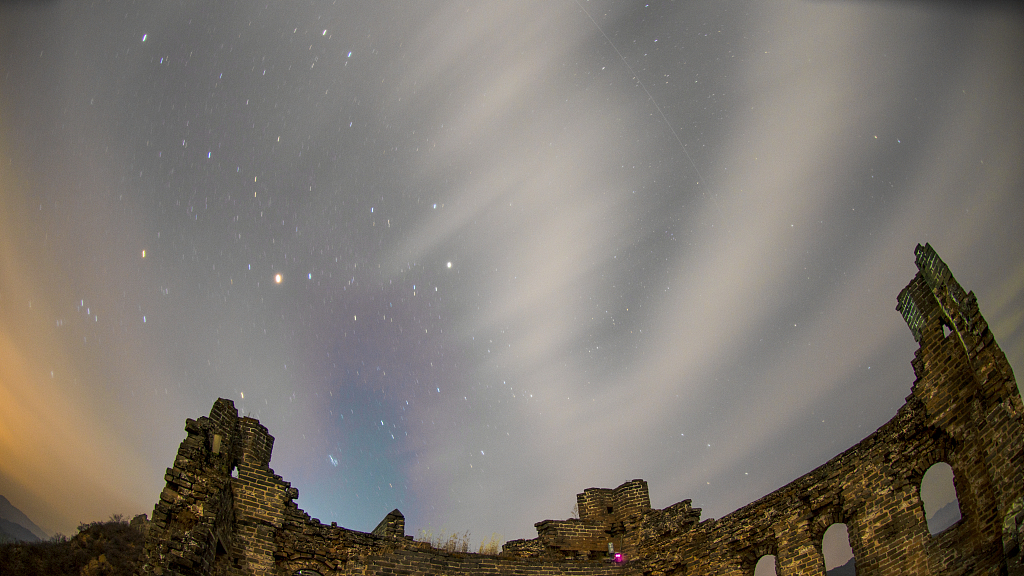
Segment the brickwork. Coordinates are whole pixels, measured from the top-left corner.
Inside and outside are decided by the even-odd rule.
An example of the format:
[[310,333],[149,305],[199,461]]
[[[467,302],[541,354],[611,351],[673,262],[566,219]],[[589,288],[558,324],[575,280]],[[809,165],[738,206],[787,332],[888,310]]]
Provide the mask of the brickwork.
[[[974,294],[963,290],[930,245],[915,250],[919,273],[899,295],[897,307],[920,346],[912,361],[916,379],[906,402],[889,422],[853,447],[783,487],[719,519],[700,521],[701,510],[685,500],[663,509],[651,509],[646,481],[634,479],[613,489],[589,488],[576,496],[580,518],[537,522],[538,538],[508,542],[499,556],[442,552],[404,535],[405,517],[395,509],[369,534],[321,523],[296,507],[298,491],[269,468],[274,439],[256,419],[239,417],[231,401],[218,399],[208,417],[186,420],[186,433],[153,512],[141,574],[291,575],[295,574],[409,576],[444,574],[502,575],[647,576],[694,575],[751,576],[760,557],[772,553],[781,576],[825,574],[821,538],[832,523],[846,523],[859,576],[907,574],[945,576],[974,574],[1024,576],[1024,409],[1011,369],[981,315]],[[937,535],[929,534],[920,497],[921,482],[930,465],[945,461],[952,469],[962,519]],[[625,562],[610,561],[608,543],[625,556]]]
[[368,564],[364,573],[368,576],[388,576],[402,574],[445,575],[470,574],[485,576],[504,576],[514,574],[518,576],[608,576],[621,574],[622,570],[616,566],[601,562],[556,562],[540,560],[510,558],[472,554],[457,554],[426,550],[414,550],[406,549],[387,556],[375,558]]
[[405,537],[405,519],[403,514],[397,508],[386,516],[371,533],[377,536]]
[[[635,550],[635,540],[633,536],[644,514],[651,510],[647,482],[637,479],[624,483],[615,489],[589,488],[577,495],[577,506],[580,518],[565,520],[546,520],[535,524],[538,534],[539,545],[532,548],[529,557],[540,557],[588,559],[607,558],[609,550],[632,555]],[[515,544],[516,555],[526,556],[523,545]]]
[[[825,574],[820,551],[822,534],[833,522],[846,522],[859,575],[918,574],[1022,574],[1018,519],[1024,506],[1014,507],[1024,496],[1024,426],[1020,396],[1006,358],[995,343],[972,293],[965,293],[930,246],[918,246],[916,254],[920,272],[898,297],[898,306],[920,347],[912,362],[917,377],[907,401],[892,420],[857,445],[777,491],[721,519],[682,527],[666,526],[667,517],[649,514],[641,526],[638,560],[646,574],[673,574],[685,568],[687,574],[751,574],[759,556],[776,554],[780,574]],[[938,535],[929,535],[920,498],[920,484],[927,469],[936,462],[947,462],[953,470],[962,519]]]
[[539,541],[543,544],[542,550],[559,552],[564,558],[582,558],[599,557],[607,554],[609,543],[613,544],[616,550],[621,549],[621,545],[617,538],[613,537],[610,523],[593,520],[570,519],[565,521],[546,520],[535,524],[538,534]]
[[182,441],[173,465],[165,474],[166,485],[154,509],[144,552],[148,561],[161,573],[204,574],[227,569],[223,565],[229,549],[234,548],[234,500],[229,485],[229,473],[237,453],[235,446],[239,433],[236,423],[237,417],[233,418],[234,408],[230,401],[218,400],[213,406],[209,417],[186,421],[187,437]]

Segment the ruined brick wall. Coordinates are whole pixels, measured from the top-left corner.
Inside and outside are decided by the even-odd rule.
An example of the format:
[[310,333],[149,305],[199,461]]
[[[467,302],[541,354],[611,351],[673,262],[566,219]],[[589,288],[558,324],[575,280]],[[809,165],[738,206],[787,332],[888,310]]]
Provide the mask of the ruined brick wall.
[[404,516],[396,509],[386,515],[374,532],[369,534],[324,524],[299,509],[295,502],[299,492],[269,468],[274,440],[266,428],[253,418],[239,418],[232,402],[221,398],[214,404],[209,417],[185,421],[187,435],[165,477],[167,483],[155,507],[139,574],[164,576],[181,575],[269,576],[290,575],[302,570],[323,575],[391,575],[425,576],[439,574],[604,576],[622,571],[606,562],[554,562],[544,559],[443,552],[405,536]]
[[404,516],[397,508],[385,517],[371,533],[372,534],[378,536],[402,537],[405,533],[405,521]]
[[651,509],[647,482],[641,479],[635,479],[621,485],[614,489],[594,488],[589,488],[577,495],[577,505],[580,519],[607,522],[622,522],[629,518],[645,513]]
[[[481,576],[505,576],[513,574],[523,576],[611,576],[622,573],[622,568],[603,561],[579,562],[510,555],[497,556],[467,553],[452,553],[431,548],[427,543],[414,541],[409,537],[399,533],[388,536],[358,532],[333,525],[327,527],[293,506],[286,513],[284,528],[278,532],[276,543],[277,574],[290,575],[302,570],[314,571],[320,575],[421,576],[470,574]],[[387,515],[378,527],[395,527],[397,517],[394,511]],[[388,528],[376,532],[387,532]]]
[[[140,574],[169,575],[425,575],[444,574],[501,575],[649,576],[688,575],[751,576],[759,557],[773,553],[780,575],[825,575],[821,546],[824,533],[834,522],[846,523],[859,576],[907,574],[945,576],[976,574],[1024,576],[1022,529],[1024,525],[1024,408],[1011,369],[981,315],[974,294],[963,290],[929,245],[916,249],[919,272],[898,297],[898,309],[920,346],[912,361],[916,378],[905,405],[885,425],[853,447],[783,487],[717,520],[700,521],[700,511],[687,499],[661,510],[651,509],[646,481],[633,479],[614,489],[590,488],[576,496],[580,519],[538,521],[538,538],[506,543],[502,556],[447,553],[406,537],[403,514],[395,509],[369,534],[321,523],[294,504],[299,492],[269,468],[274,439],[256,419],[239,417],[231,401],[218,399],[208,417],[186,420],[186,433],[153,513]],[[920,484],[927,469],[939,461],[951,465],[962,519],[938,535],[929,534],[920,497]],[[606,555],[609,541],[627,562],[611,562]]]
[[[1024,411],[1011,369],[981,315],[974,294],[964,291],[932,248],[926,245],[915,250],[919,273],[898,297],[898,307],[920,347],[912,362],[917,377],[906,403],[891,420],[863,441],[813,471],[774,492],[718,520],[699,522],[700,512],[685,501],[665,509],[642,512],[638,526],[625,526],[625,541],[636,542],[627,572],[648,575],[676,574],[751,575],[760,557],[774,554],[781,575],[826,574],[821,547],[823,534],[834,522],[846,523],[859,575],[917,574],[922,575],[998,574],[1023,575],[1021,530],[1024,523]],[[929,533],[920,496],[921,482],[927,469],[941,461],[953,468],[961,520],[937,535]],[[610,522],[613,489],[589,489],[577,497],[582,519]],[[550,521],[538,524],[538,544],[565,548],[573,543],[548,537],[554,526],[569,534],[568,524]],[[528,550],[526,543],[515,543],[513,551]]]
[[275,475],[269,465],[274,439],[256,419],[246,417],[239,420],[239,427],[242,433],[243,451],[236,468],[237,477],[231,479],[231,487],[235,497],[236,522],[235,531],[242,555],[242,564],[250,574],[269,574],[275,571],[275,534],[284,527],[285,509],[299,493],[279,476]]
[[[826,574],[820,545],[825,531],[835,522],[846,522],[859,574],[929,574],[927,547],[930,538],[918,494],[921,476],[934,460],[944,454],[933,450],[932,429],[926,425],[916,402],[910,402],[890,422],[856,446],[782,488],[722,518],[696,524],[700,512],[691,510],[687,501],[682,522],[667,514],[649,514],[640,527],[639,561],[652,573],[720,574],[752,574],[759,557],[769,554],[776,555],[779,574]],[[954,535],[964,531],[963,521],[950,529]]]
[[388,576],[406,574],[415,576],[454,575],[470,574],[481,576],[505,576],[509,575],[524,576],[610,576],[622,574],[623,568],[604,562],[577,562],[508,558],[475,554],[455,554],[426,550],[402,550],[390,555],[374,558],[365,569],[366,576]]
[[607,553],[609,543],[612,543],[617,551],[621,546],[617,539],[613,539],[607,523],[595,520],[569,519],[560,521],[552,520],[547,520],[534,524],[543,550],[560,553],[562,558],[587,558]]
[[186,421],[187,437],[182,441],[172,467],[167,469],[165,476],[166,485],[155,506],[144,549],[145,561],[142,574],[207,574],[224,570],[224,562],[235,545],[234,518],[234,496],[230,486],[230,473],[240,452],[237,414],[231,401],[221,399],[214,404],[209,416]]
[[920,346],[912,362],[916,378],[911,395],[923,403],[927,425],[940,429],[950,438],[948,460],[954,472],[966,532],[965,539],[940,546],[941,541],[931,543],[929,558],[933,573],[955,573],[957,562],[953,549],[965,551],[982,566],[989,566],[988,558],[1005,557],[1002,540],[1002,526],[1024,494],[1024,410],[1012,370],[980,312],[975,294],[965,292],[933,249],[926,244],[915,251],[919,272],[898,298],[898,306]]
[[[589,488],[577,495],[578,519],[560,520],[545,520],[536,524],[540,546],[535,548],[532,556],[537,557],[548,555],[554,558],[574,558],[589,559],[606,557],[610,550],[631,554],[636,550],[633,535],[644,514],[651,510],[647,483],[639,478],[625,483],[614,489]],[[517,544],[511,548],[521,554],[522,545]]]
[[[687,526],[673,526],[666,515],[648,514],[640,528],[638,560],[642,572],[654,574],[751,574],[759,557],[774,553],[780,574],[825,574],[820,541],[829,525],[841,521],[847,525],[859,575],[917,574],[921,575],[1022,574],[1019,527],[1024,515],[1024,412],[1012,371],[979,311],[974,293],[965,293],[930,245],[916,249],[919,272],[898,297],[898,307],[920,347],[912,362],[917,377],[907,401],[894,418],[857,445],[773,493],[718,520]],[[939,461],[952,467],[962,519],[939,535],[929,535],[920,498],[920,487],[925,471]]]

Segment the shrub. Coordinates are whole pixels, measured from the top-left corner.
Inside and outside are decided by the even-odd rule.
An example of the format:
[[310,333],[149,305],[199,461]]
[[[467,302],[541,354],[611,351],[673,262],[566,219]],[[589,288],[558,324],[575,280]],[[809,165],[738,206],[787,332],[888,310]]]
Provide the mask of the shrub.
[[139,566],[144,538],[141,532],[130,527],[123,517],[116,515],[107,522],[83,523],[78,526],[78,534],[69,539],[58,533],[45,542],[27,543],[18,542],[0,544],[0,574],[31,576],[95,576],[132,575]]

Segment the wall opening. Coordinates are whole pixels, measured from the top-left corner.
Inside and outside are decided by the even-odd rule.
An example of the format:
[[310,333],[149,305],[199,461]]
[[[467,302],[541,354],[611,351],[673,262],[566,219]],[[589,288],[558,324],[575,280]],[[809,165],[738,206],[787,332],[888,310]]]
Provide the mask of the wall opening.
[[834,523],[825,531],[822,541],[822,551],[826,570],[829,576],[850,575],[855,575],[855,563],[852,548],[850,544],[847,525],[843,523]]
[[210,569],[210,573],[215,574],[228,574],[230,571],[230,557],[224,544],[220,537],[216,537],[215,550],[215,555]]
[[775,555],[765,555],[759,559],[755,567],[754,576],[777,576],[776,557]]
[[929,533],[934,535],[946,530],[961,519],[961,513],[957,494],[955,489],[953,469],[946,462],[939,462],[929,468],[922,479],[920,494],[927,522]]

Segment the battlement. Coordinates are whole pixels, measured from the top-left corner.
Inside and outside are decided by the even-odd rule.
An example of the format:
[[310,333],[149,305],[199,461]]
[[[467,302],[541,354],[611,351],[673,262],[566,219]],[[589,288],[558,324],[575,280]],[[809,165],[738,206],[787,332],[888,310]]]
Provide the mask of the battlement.
[[644,480],[636,479],[625,483],[614,489],[590,488],[577,495],[577,503],[580,520],[622,521],[629,517],[638,515],[651,509],[647,484]]
[[261,467],[269,466],[274,442],[274,438],[269,433],[268,429],[253,418],[245,417],[238,420],[238,425],[242,438],[242,461],[252,466]]
[[[321,523],[296,507],[298,491],[269,468],[275,438],[255,418],[239,417],[231,400],[217,399],[208,417],[186,420],[184,438],[154,509],[140,575],[401,575],[465,574],[493,576],[709,575],[751,576],[759,558],[772,553],[780,575],[825,575],[821,538],[832,523],[846,523],[859,576],[899,574],[946,576],[969,574],[1024,576],[1024,411],[1012,370],[979,311],[974,294],[964,290],[928,244],[915,249],[918,273],[897,298],[897,306],[919,346],[912,361],[916,377],[910,396],[892,419],[856,445],[785,486],[720,519],[703,521],[687,499],[663,509],[651,509],[647,483],[636,478],[613,489],[589,488],[577,495],[578,518],[537,522],[537,539],[507,542],[501,556],[442,552],[404,535],[405,517],[396,508],[369,534]],[[919,491],[926,471],[940,461],[952,468],[961,519],[936,535],[929,532]]]

